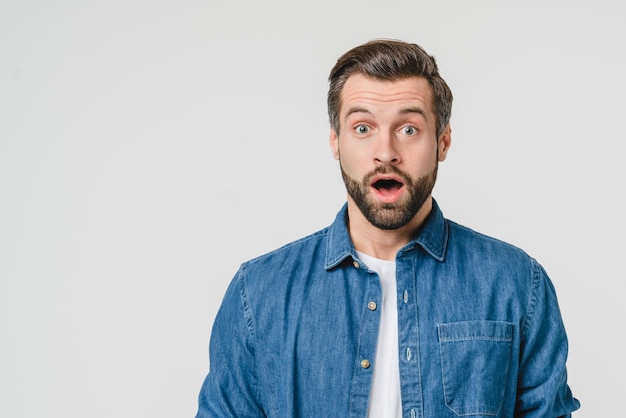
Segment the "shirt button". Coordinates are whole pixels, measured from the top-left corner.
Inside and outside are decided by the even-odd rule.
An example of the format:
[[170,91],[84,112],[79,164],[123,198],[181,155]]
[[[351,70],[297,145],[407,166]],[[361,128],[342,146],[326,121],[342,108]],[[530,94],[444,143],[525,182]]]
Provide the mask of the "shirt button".
[[370,366],[370,361],[366,359],[363,359],[360,363],[361,367],[364,369],[368,369]]
[[356,260],[354,261],[353,262],[353,266],[358,269],[360,266],[360,265]]
[[368,306],[367,304],[369,310],[374,311],[377,309],[377,304],[374,302],[372,301],[368,303]]

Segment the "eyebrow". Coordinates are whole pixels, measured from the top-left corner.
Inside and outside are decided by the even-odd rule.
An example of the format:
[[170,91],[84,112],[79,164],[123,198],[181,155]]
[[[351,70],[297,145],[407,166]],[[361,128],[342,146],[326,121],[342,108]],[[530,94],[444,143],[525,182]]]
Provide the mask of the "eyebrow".
[[351,114],[358,113],[364,113],[372,115],[371,114],[371,113],[368,109],[361,107],[351,107],[347,112],[345,116],[346,120]]
[[[413,113],[421,115],[424,119],[428,120],[428,116],[426,112],[423,108],[419,107],[408,107],[400,110],[400,115],[409,114],[413,114]],[[355,113],[363,113],[371,115],[372,114],[367,108],[361,107],[356,106],[349,109],[348,110],[345,116],[346,119],[351,115]]]
[[423,108],[419,107],[411,107],[403,109],[399,113],[401,114],[409,114],[416,113],[421,115],[424,119],[428,120],[428,116],[426,112]]

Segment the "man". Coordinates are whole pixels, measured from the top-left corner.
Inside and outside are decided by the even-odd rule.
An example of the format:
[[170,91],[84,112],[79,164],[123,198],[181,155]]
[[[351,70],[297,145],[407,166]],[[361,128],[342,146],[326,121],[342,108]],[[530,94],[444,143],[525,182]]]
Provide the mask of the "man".
[[210,346],[210,371],[200,392],[198,417],[529,417],[566,417],[580,406],[566,383],[567,341],[552,283],[540,265],[521,250],[447,220],[431,196],[439,162],[444,161],[451,144],[450,115],[453,95],[440,75],[435,60],[417,45],[378,39],[344,53],[331,72],[328,105],[331,126],[330,147],[339,163],[347,191],[347,203],[330,227],[243,264],[228,289],[214,323]]

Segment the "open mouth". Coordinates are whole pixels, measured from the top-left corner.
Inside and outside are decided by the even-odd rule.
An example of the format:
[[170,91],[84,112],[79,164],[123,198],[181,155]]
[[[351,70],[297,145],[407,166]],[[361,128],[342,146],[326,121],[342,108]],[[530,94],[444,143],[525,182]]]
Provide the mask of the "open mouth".
[[398,176],[379,176],[371,183],[371,187],[374,193],[381,202],[390,204],[399,201],[404,191],[404,184]]
[[397,180],[391,179],[382,179],[372,183],[372,187],[377,190],[380,194],[385,195],[390,195],[394,194],[402,188],[403,184]]

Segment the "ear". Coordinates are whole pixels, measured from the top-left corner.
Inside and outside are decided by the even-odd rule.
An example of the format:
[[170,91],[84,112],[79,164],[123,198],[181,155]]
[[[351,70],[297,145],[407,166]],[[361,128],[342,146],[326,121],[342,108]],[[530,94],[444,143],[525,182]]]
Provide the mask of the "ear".
[[451,145],[451,128],[449,123],[448,123],[441,134],[438,139],[438,161],[441,162],[445,160],[449,149]]
[[339,160],[339,140],[338,136],[335,132],[331,127],[331,129],[329,137],[329,145],[330,145],[333,156],[336,160]]

